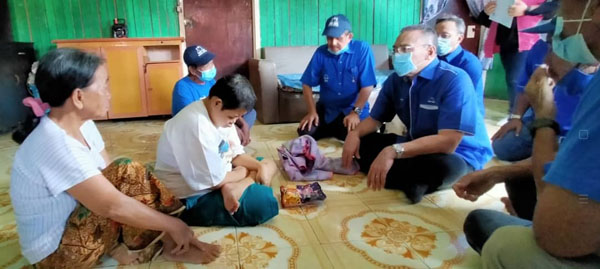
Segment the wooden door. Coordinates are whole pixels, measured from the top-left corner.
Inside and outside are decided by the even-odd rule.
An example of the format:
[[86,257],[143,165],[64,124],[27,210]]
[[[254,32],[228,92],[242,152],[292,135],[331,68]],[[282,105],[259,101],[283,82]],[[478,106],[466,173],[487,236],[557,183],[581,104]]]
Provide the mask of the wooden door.
[[427,22],[428,25],[435,27],[435,20],[442,15],[447,13],[456,15],[462,18],[465,22],[466,27],[465,38],[461,44],[463,48],[471,52],[476,55],[478,55],[479,48],[480,44],[480,39],[481,25],[477,24],[473,18],[470,15],[469,9],[467,3],[463,0],[449,0],[447,5],[443,11],[439,15]]
[[111,107],[109,111],[109,118],[113,119],[117,118],[136,117],[147,116],[145,85],[143,70],[143,47],[103,47],[102,50],[105,57],[108,70],[109,80],[109,84],[111,95]]
[[218,77],[234,73],[240,73],[248,77],[248,61],[253,57],[252,14],[252,0],[183,0],[185,24],[185,33],[187,46],[196,45],[201,45],[205,47],[210,51],[216,54],[215,63],[218,70]]
[[177,62],[171,63],[151,63],[146,65],[145,75],[147,88],[148,115],[171,115],[172,94],[175,83],[182,77],[181,63]]

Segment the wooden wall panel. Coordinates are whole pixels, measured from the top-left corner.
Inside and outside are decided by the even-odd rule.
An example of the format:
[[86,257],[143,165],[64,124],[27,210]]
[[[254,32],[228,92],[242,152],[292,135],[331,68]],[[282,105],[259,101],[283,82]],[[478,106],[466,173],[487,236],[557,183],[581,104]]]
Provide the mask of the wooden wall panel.
[[321,35],[326,19],[335,14],[345,14],[352,23],[354,38],[376,44],[386,44],[392,46],[401,28],[405,26],[418,23],[420,18],[421,2],[412,0],[260,0],[260,12],[261,46],[285,46],[318,45],[326,43],[326,38]]
[[33,42],[38,58],[55,47],[50,41],[57,39],[104,38],[112,37],[112,22],[115,17],[126,19],[130,37],[179,37],[179,25],[176,10],[177,0],[43,0],[8,0],[13,41]]

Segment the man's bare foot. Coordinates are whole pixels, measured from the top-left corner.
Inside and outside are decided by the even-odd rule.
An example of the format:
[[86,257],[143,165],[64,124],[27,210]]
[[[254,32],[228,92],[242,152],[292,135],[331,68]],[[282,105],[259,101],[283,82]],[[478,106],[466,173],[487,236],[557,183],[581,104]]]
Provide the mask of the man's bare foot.
[[502,197],[501,200],[501,202],[503,202],[505,206],[505,208],[509,214],[513,216],[517,216],[516,212],[513,206],[512,207],[512,203],[508,197]]
[[229,213],[233,215],[238,210],[240,205],[239,200],[240,196],[236,195],[237,194],[236,189],[236,184],[238,183],[226,183],[221,189],[221,191],[225,208]]
[[169,261],[178,262],[200,264],[206,264],[212,262],[218,258],[222,250],[219,245],[210,244],[199,241],[195,243],[189,245],[189,250],[183,254],[177,255],[171,254],[171,252],[176,246],[175,242],[167,236],[163,239],[164,248],[162,256]]
[[258,179],[259,183],[266,186],[270,186],[271,181],[277,170],[278,169],[276,164],[273,160],[269,160],[265,159],[266,160],[261,161],[261,167],[259,172]]

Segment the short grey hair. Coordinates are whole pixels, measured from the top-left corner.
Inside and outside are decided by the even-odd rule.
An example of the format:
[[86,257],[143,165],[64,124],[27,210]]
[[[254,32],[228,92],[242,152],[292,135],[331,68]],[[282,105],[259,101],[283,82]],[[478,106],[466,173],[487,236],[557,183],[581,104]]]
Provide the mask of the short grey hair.
[[404,34],[406,32],[414,31],[418,31],[422,33],[427,42],[427,44],[436,47],[437,45],[437,35],[436,31],[432,28],[424,24],[416,24],[418,25],[413,25],[404,27],[401,31],[400,35]]
[[454,22],[457,28],[458,34],[463,36],[466,30],[466,26],[465,23],[463,19],[455,15],[451,14],[442,14],[436,21],[436,25],[443,22],[450,21]]

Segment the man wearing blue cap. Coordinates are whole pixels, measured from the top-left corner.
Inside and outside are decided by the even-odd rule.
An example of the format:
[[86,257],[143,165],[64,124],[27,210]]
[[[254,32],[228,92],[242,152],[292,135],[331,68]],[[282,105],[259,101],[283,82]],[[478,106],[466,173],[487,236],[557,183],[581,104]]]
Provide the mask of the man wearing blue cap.
[[[172,98],[172,116],[175,116],[178,112],[191,103],[204,98],[208,96],[211,88],[215,85],[217,70],[213,61],[216,55],[201,46],[197,45],[193,46],[189,46],[185,51],[183,56],[185,64],[188,66],[188,75],[177,82],[174,87]],[[243,146],[245,146],[250,143],[250,130],[253,125],[256,118],[256,112],[253,108],[237,120],[235,126]]]
[[[353,40],[351,24],[344,15],[338,14],[327,19],[322,35],[327,36],[327,44],[319,47],[314,54],[301,79],[303,86],[303,95],[307,104],[308,114],[301,120],[298,130],[299,135],[309,134],[316,140],[327,137],[334,137],[343,141],[348,132],[354,129],[360,121],[368,116],[369,110],[368,98],[376,82],[374,63],[374,57],[369,44],[363,41]],[[320,85],[320,96],[316,106],[313,98],[313,92],[312,88]]]

